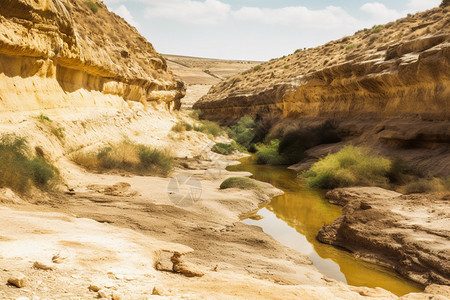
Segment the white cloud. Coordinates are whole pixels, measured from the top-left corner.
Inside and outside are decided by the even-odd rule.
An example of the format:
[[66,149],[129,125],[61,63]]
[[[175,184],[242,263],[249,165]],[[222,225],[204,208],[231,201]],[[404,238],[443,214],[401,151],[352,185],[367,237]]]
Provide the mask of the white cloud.
[[380,24],[396,20],[397,19],[402,17],[403,15],[395,10],[387,8],[384,4],[377,2],[373,2],[371,3],[366,3],[360,7],[361,10],[369,14],[370,18],[367,22],[374,22]]
[[134,18],[129,11],[125,5],[120,5],[118,8],[113,10],[113,12],[125,19],[129,24],[137,28],[141,27],[140,26],[139,24]]
[[253,7],[244,7],[232,13],[235,18],[244,21],[258,21],[270,24],[276,24],[292,26],[298,26],[306,28],[313,28],[328,29],[335,28],[338,26],[354,26],[358,21],[341,8],[334,6],[329,6],[321,10],[312,10],[302,6],[296,6],[292,7],[286,7],[273,9]]
[[216,24],[228,17],[230,10],[230,5],[224,3],[217,0],[194,1],[190,0],[166,0],[162,1],[154,0],[146,0],[151,6],[146,9],[146,16],[150,18],[162,18],[179,21],[187,23],[202,24]]
[[414,13],[416,12],[423,11],[439,6],[439,5],[441,2],[441,0],[410,0],[410,1],[407,5],[408,8],[408,12]]

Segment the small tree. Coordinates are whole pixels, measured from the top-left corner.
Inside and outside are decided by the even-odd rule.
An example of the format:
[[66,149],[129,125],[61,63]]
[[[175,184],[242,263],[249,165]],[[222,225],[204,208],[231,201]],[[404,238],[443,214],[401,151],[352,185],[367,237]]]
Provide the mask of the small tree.
[[450,4],[450,0],[442,0],[442,2],[440,6],[443,7],[445,7],[449,5]]

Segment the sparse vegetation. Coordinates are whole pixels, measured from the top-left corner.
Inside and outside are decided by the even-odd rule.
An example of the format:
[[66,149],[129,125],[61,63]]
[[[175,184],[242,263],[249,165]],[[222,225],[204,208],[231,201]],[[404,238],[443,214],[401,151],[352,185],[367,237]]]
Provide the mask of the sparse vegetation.
[[327,188],[345,187],[358,185],[381,186],[386,186],[389,180],[388,175],[392,163],[387,159],[375,155],[366,149],[352,146],[346,146],[338,152],[334,154],[330,154],[320,160],[316,163],[307,171],[302,174],[310,187],[319,188]]
[[235,188],[247,190],[252,189],[260,189],[260,186],[256,183],[250,179],[246,177],[230,177],[221,183],[220,188],[220,189]]
[[95,14],[97,13],[99,8],[97,3],[96,3],[92,1],[85,1],[85,3],[91,11]]
[[6,187],[18,192],[24,192],[28,190],[32,184],[40,188],[49,187],[50,182],[56,178],[56,169],[50,164],[42,158],[32,155],[30,150],[24,138],[19,137],[12,135],[5,135],[0,140],[0,187]]
[[235,147],[234,146],[230,144],[221,143],[217,143],[210,149],[214,152],[224,155],[228,155],[232,154],[235,149]]
[[351,50],[355,48],[356,47],[355,44],[350,44],[346,46],[345,50]]
[[203,120],[198,124],[194,124],[193,129],[196,131],[200,132],[214,136],[218,136],[222,134],[223,133],[223,129],[216,123],[211,121]]
[[445,187],[445,182],[438,178],[420,178],[418,179],[410,182],[404,186],[400,188],[400,192],[401,191],[406,194],[419,193],[427,193],[438,192],[447,190],[448,192],[448,188]]
[[44,121],[51,122],[53,121],[47,116],[42,113],[38,116],[34,118],[38,120],[41,122],[46,122]]
[[65,137],[64,128],[60,127],[57,127],[49,117],[41,113],[39,116],[35,117],[37,120],[46,126],[47,126],[51,133],[55,136],[62,142],[64,142]]
[[385,25],[375,25],[372,29],[372,33],[378,33],[383,30],[384,26]]
[[173,159],[168,153],[168,151],[159,150],[145,145],[137,144],[127,141],[123,141],[120,143],[112,144],[99,150],[98,152],[78,152],[72,155],[72,160],[78,164],[87,168],[87,169],[100,170],[123,170],[139,174],[168,175],[172,169]]
[[260,65],[256,65],[258,66],[253,67],[253,71],[258,71],[262,69],[262,66]]
[[440,3],[440,7],[445,7],[449,5],[450,4],[450,0],[442,0],[441,5]]
[[255,157],[256,157],[256,161],[259,165],[260,164],[281,165],[286,164],[286,159],[282,157],[279,153],[279,147],[280,141],[276,139],[272,140],[271,140],[269,144],[262,144],[256,145],[256,147],[257,151]]
[[193,130],[193,126],[192,125],[185,121],[179,121],[173,126],[171,130],[175,132],[178,132],[189,131]]
[[255,137],[255,130],[256,124],[252,117],[248,116],[244,116],[233,126],[228,130],[228,134],[231,139],[235,140],[235,142],[243,147],[248,150],[250,149],[254,141]]
[[198,120],[199,119],[202,117],[203,113],[201,110],[197,109],[198,110],[192,110],[189,114],[189,116],[193,118]]

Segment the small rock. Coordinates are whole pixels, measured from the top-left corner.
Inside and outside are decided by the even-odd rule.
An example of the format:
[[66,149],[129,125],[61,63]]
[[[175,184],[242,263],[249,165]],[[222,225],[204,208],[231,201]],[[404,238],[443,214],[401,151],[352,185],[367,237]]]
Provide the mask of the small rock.
[[120,293],[116,292],[113,292],[111,296],[112,300],[121,300],[123,297]]
[[105,292],[107,291],[101,290],[99,291],[98,292],[98,297],[101,298],[108,298],[108,294]]
[[35,261],[33,265],[34,268],[44,270],[53,270],[53,266],[52,266],[49,264],[44,263],[39,261]]
[[101,289],[101,287],[95,284],[91,284],[88,288],[89,290],[95,292],[99,292]]
[[196,265],[186,262],[182,261],[181,254],[177,252],[175,252],[172,257],[171,260],[173,264],[173,271],[181,274],[188,277],[202,277],[205,273],[196,266]]
[[59,254],[57,254],[52,257],[52,262],[57,264],[61,264],[66,258],[67,257],[63,257]]
[[153,295],[163,296],[165,293],[165,291],[160,287],[155,286],[153,289],[152,294]]
[[27,279],[25,275],[21,273],[17,273],[15,274],[9,278],[7,282],[11,285],[13,285],[19,288],[25,287],[27,283]]

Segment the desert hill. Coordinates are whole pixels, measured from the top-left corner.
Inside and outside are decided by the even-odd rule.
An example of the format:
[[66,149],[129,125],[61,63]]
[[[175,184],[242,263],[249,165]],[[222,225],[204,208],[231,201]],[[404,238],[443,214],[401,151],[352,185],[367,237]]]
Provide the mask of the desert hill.
[[[450,21],[449,8],[439,7],[382,25],[360,30],[354,34],[315,48],[298,50],[291,55],[270,61],[231,78],[213,87],[194,107],[203,111],[205,118],[229,123],[247,114],[257,118],[269,120],[279,124],[271,131],[282,132],[295,123],[302,127],[328,122],[347,143],[366,144],[387,154],[403,157],[422,165],[435,174],[448,174],[450,162],[448,152],[450,108]],[[314,157],[325,154],[333,148],[328,148],[311,152]]]
[[253,68],[261,63],[256,61],[234,60],[215,59],[194,57],[164,54],[163,55],[166,59],[169,69],[179,78],[187,84],[187,89],[186,94],[182,101],[183,107],[185,109],[191,108],[193,104],[208,92],[211,87],[232,76]]

